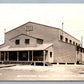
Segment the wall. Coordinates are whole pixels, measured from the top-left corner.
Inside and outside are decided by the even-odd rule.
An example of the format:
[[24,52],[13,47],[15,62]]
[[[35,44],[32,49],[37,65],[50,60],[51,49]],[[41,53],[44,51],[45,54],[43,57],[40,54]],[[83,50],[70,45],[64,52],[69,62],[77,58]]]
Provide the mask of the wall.
[[23,34],[27,34],[26,30],[25,32],[25,27],[28,26],[33,26],[33,30],[32,32],[31,30],[29,35],[34,37],[39,38],[44,40],[44,43],[52,43],[55,41],[53,40],[58,40],[58,33],[59,35],[58,29],[49,27],[47,26],[37,24],[33,23],[26,23],[26,24],[19,27],[13,30],[8,32],[7,34],[6,32],[6,35],[5,39],[6,37],[5,43],[6,45],[10,45],[10,39],[18,35]]
[[[33,47],[37,46],[36,40],[38,39],[35,39],[35,38],[23,35],[22,35],[15,37],[15,38],[10,40],[10,46],[13,47]],[[20,40],[20,44],[18,45],[15,44],[15,40],[16,40],[19,39]],[[29,44],[25,44],[25,39],[29,39],[30,40]]]
[[75,63],[76,61],[76,46],[69,44],[59,41],[57,42],[55,42],[54,45],[54,62],[65,63]]
[[69,38],[68,39],[68,43],[71,43],[69,41],[72,40],[72,45],[74,41],[76,46],[76,42],[78,46],[79,44],[81,47],[81,42],[67,33],[66,32],[62,32],[62,30],[59,30],[59,41],[60,39],[60,35],[64,36],[63,37],[63,42],[65,42],[65,38]]
[[[53,56],[54,58],[54,53],[53,46],[51,46],[47,49],[45,49],[49,51],[48,52],[46,57],[46,61],[52,63],[53,63],[53,58],[54,60]],[[52,57],[50,57],[50,52],[52,52]]]
[[82,52],[82,63],[84,63],[84,52]]

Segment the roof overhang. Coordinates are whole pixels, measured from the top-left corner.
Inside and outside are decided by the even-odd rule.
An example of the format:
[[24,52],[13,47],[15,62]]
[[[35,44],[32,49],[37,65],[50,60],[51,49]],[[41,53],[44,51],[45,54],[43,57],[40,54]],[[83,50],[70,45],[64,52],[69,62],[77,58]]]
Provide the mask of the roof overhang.
[[51,46],[53,45],[51,44],[42,44],[40,45],[39,45],[35,47],[22,47],[24,48],[20,47],[22,48],[18,47],[12,48],[9,46],[4,47],[0,49],[0,51],[24,51],[35,50],[33,51],[40,50],[45,50]]

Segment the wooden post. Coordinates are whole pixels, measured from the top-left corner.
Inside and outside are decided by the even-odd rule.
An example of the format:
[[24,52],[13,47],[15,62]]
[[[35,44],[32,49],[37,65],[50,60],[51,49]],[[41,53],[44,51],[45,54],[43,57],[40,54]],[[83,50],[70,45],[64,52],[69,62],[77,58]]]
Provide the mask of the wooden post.
[[32,52],[32,62],[33,60],[33,50]]
[[28,52],[28,63],[29,61],[29,50]]
[[0,62],[1,60],[1,51],[0,53]]
[[44,67],[45,65],[45,51],[43,51],[43,55]]
[[34,65],[35,67],[36,63],[34,60]]
[[7,53],[7,61],[9,61],[9,50]]
[[82,49],[82,54],[81,59],[83,64],[83,51]]
[[6,59],[6,52],[4,50],[4,62]]
[[17,51],[17,63],[19,60],[19,51]]

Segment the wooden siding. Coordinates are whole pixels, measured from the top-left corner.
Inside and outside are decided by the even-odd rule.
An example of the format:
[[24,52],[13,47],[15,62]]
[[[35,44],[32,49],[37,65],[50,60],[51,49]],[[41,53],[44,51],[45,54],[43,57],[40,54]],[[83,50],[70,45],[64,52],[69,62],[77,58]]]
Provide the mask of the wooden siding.
[[54,62],[57,62],[60,63],[58,62],[63,63],[75,63],[76,61],[76,46],[72,45],[62,42],[58,41],[57,43],[54,43]]
[[59,39],[58,36],[59,32],[58,34],[58,29],[53,28],[49,28],[45,26],[35,24],[31,23],[28,23],[28,24],[21,26],[19,27],[21,28],[18,28],[10,32],[6,33],[5,45],[6,44],[10,45],[8,44],[10,44],[9,38],[10,39],[18,35],[24,33],[22,34],[27,34],[27,32],[25,30],[25,26],[29,26],[32,25],[33,27],[33,31],[30,31],[30,34],[28,35],[39,38],[44,40],[44,43],[51,43],[55,41],[53,40],[58,40]]

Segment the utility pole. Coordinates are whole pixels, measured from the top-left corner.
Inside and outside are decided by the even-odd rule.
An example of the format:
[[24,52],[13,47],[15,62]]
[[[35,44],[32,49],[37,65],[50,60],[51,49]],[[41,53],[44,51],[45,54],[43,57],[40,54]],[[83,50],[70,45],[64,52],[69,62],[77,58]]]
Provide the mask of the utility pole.
[[63,31],[64,23],[62,21],[62,37],[63,35]]
[[5,35],[6,29],[4,27],[4,43],[5,41]]
[[81,36],[81,47],[83,47],[83,36]]

